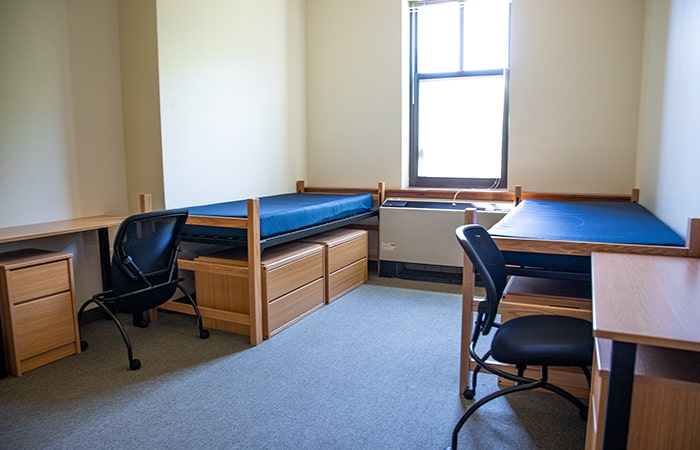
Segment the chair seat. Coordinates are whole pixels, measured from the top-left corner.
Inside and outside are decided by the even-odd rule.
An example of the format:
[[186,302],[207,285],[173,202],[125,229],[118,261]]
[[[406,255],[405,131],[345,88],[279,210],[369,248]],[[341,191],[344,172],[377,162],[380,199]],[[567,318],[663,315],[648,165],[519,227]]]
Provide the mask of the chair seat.
[[491,345],[492,357],[499,362],[521,366],[537,365],[558,366],[588,366],[592,364],[594,342],[591,322],[581,319],[566,316],[548,315],[534,315],[515,318],[504,323],[498,328]]

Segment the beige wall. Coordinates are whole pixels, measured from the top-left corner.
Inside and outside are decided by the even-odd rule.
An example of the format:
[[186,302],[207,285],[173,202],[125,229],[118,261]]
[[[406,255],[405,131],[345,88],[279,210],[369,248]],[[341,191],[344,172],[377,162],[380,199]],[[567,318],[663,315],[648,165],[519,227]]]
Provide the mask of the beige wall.
[[636,143],[644,15],[644,0],[593,0],[578,2],[555,0],[517,0],[512,5],[512,50],[510,112],[509,187],[519,184],[526,190],[552,192],[630,193],[634,185]]
[[[0,228],[100,214],[123,214],[127,212],[125,167],[123,145],[117,5],[114,0],[0,0],[0,133]],[[28,247],[72,253],[76,277],[76,293],[78,305],[101,288],[99,267],[96,263],[97,241],[95,232],[0,245],[0,252]]]
[[390,188],[402,186],[407,179],[402,159],[406,153],[404,127],[406,113],[404,99],[407,65],[402,48],[402,13],[405,9],[404,0],[307,0],[307,28],[306,32],[308,104],[308,179],[311,184],[319,186],[371,187],[384,180]]
[[700,128],[697,123],[700,116],[700,88],[697,81],[700,77],[700,29],[697,25],[700,21],[700,3],[695,0],[648,0],[645,43],[642,105],[640,109],[639,146],[637,173],[638,184],[641,188],[641,203],[655,211],[658,216],[681,234],[685,236],[688,217],[700,217],[700,201],[697,196],[700,191],[700,179],[697,174],[700,163],[700,152],[697,147],[700,140]]
[[[636,145],[644,12],[644,2],[639,0],[564,2],[557,0],[519,0],[513,4],[513,59],[512,63],[509,168],[509,189],[519,184],[532,191],[629,193],[634,186]],[[330,185],[371,185],[377,178],[387,182],[388,187],[407,187],[406,103],[402,103],[406,79],[405,3],[401,0],[350,2],[339,0],[307,0],[308,89],[309,93],[309,180]]]
[[306,177],[306,110],[304,32],[304,2],[300,0],[210,0],[193,2],[188,0],[159,0],[157,4],[158,44],[165,206],[176,207],[293,191],[296,180]]
[[[298,178],[316,185],[372,186],[381,179],[393,188],[406,185],[406,93],[405,4],[402,0],[281,0],[266,2],[243,0],[190,2],[183,0],[0,0],[0,150],[0,190],[3,200],[0,227],[95,214],[135,211],[136,194],[149,190],[170,206],[288,191]],[[698,5],[692,0],[595,0],[576,4],[551,0],[520,0],[514,4],[510,184],[522,184],[526,189],[627,193],[634,185],[642,188],[642,200],[682,233],[686,216],[700,214],[693,192],[697,191],[698,141],[692,117],[697,117],[697,36]]]
[[124,213],[126,209],[126,186],[122,128],[118,28],[115,2],[111,0],[1,0],[0,5],[0,143],[0,192],[2,200],[0,227],[10,226],[107,213]]
[[159,75],[158,66],[157,17],[156,0],[118,0],[122,91],[122,96],[129,211],[133,213],[139,212],[139,194],[147,193],[152,195],[152,206],[155,210],[164,208],[163,154],[161,139]]

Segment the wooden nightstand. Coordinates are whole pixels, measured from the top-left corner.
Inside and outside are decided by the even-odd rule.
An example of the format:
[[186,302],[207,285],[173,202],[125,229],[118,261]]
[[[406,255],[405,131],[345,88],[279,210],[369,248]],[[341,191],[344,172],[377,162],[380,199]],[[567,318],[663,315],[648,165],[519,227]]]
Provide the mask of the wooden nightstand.
[[2,319],[3,337],[9,373],[18,376],[27,371],[73,354],[80,353],[79,334],[75,307],[72,254],[28,249],[0,254],[0,294],[2,302]]

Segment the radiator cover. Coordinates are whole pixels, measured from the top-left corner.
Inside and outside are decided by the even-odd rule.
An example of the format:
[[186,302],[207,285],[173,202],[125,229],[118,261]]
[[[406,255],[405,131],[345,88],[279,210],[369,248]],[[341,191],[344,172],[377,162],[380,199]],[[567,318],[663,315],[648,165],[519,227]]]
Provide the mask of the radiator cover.
[[[448,273],[461,274],[463,252],[455,236],[455,229],[464,223],[464,210],[468,208],[476,208],[476,222],[488,229],[505,215],[513,205],[509,202],[474,202],[462,200],[454,204],[450,201],[403,199],[399,198],[389,198],[379,208],[379,246],[380,276],[399,276],[402,270],[406,269],[413,274],[408,278],[430,279],[430,272],[441,278]],[[425,276],[420,276],[423,271]]]

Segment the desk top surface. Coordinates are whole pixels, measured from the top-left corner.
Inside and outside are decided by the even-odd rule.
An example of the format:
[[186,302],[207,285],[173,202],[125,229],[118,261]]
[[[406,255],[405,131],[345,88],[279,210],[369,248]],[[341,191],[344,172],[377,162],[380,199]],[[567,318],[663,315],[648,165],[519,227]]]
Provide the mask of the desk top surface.
[[50,222],[20,226],[12,227],[0,228],[0,244],[25,240],[48,237],[112,227],[117,226],[123,221],[124,216],[115,216],[104,215]]
[[593,314],[593,336],[626,342],[694,351],[700,351],[700,258],[604,253],[592,253]]

